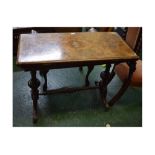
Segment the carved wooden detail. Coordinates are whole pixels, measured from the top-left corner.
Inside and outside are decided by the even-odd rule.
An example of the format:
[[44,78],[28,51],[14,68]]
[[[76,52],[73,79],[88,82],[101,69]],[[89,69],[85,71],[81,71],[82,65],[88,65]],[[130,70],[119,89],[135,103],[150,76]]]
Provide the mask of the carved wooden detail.
[[31,74],[31,78],[28,82],[28,85],[31,89],[31,97],[33,101],[33,122],[35,123],[37,121],[38,117],[38,107],[37,102],[39,98],[39,92],[38,88],[40,84],[40,82],[36,77],[36,71],[32,71],[30,72]]

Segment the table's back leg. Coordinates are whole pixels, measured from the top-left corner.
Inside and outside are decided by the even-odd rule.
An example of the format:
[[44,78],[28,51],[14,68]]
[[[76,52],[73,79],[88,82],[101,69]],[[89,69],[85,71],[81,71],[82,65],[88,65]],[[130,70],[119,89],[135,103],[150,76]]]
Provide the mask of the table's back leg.
[[108,106],[106,99],[107,93],[107,88],[109,81],[109,80],[111,77],[110,70],[111,64],[107,64],[106,66],[106,70],[102,72],[101,72],[100,76],[102,80],[99,82],[100,93],[102,102],[106,109],[109,108],[109,104]]
[[128,63],[129,67],[129,72],[128,77],[125,81],[122,86],[117,93],[108,103],[109,107],[110,106],[114,105],[115,102],[119,100],[124,93],[128,87],[131,81],[134,70],[135,72],[136,67],[136,63],[137,62],[133,61]]
[[47,76],[48,70],[44,70],[42,71],[44,79],[43,91],[47,91]]
[[31,97],[33,101],[33,123],[36,123],[38,118],[38,106],[37,108],[38,104],[37,106],[37,101],[39,98],[39,92],[38,88],[40,84],[40,82],[36,77],[36,71],[32,71],[30,72],[31,74],[31,78],[28,82],[28,85],[31,89]]
[[79,68],[80,73],[81,72],[83,71],[83,67],[81,65]]
[[90,65],[89,64],[88,69],[85,79],[85,86],[89,86],[90,83],[88,78],[90,74],[94,67],[94,65]]
[[40,70],[40,75],[43,76],[44,80],[43,89],[44,92],[47,91],[47,74],[49,70],[45,69],[44,70]]

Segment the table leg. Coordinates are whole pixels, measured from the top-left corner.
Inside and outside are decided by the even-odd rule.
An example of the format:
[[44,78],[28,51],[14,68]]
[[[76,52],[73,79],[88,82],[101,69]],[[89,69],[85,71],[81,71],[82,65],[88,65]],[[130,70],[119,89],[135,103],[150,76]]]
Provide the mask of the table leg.
[[89,67],[88,65],[88,69],[85,80],[85,85],[88,86],[89,86],[90,83],[88,78],[90,73],[91,73],[92,69],[93,71],[94,66],[90,65]]
[[112,76],[110,73],[111,64],[107,64],[106,66],[106,70],[102,72],[101,72],[100,76],[102,80],[99,82],[99,85],[101,97],[102,102],[106,109],[109,108],[109,104],[108,106],[106,98],[107,96],[107,88],[108,84],[112,78],[111,76]]
[[[114,71],[116,64],[114,64],[113,68],[108,78],[107,84],[109,84],[111,82],[115,75],[115,71]],[[99,82],[97,81],[95,81],[95,85],[98,86],[99,84]]]
[[30,72],[31,74],[31,78],[28,82],[28,85],[31,89],[31,97],[33,101],[33,123],[36,123],[38,118],[38,112],[37,101],[39,98],[39,92],[38,88],[40,84],[40,82],[36,77],[36,71],[32,71]]
[[43,91],[47,91],[47,74],[49,70],[44,70],[42,71],[44,79]]
[[135,72],[136,66],[136,62],[134,61],[128,63],[129,68],[129,72],[128,77],[125,81],[122,86],[117,93],[108,103],[109,106],[113,106],[116,101],[118,101],[127,89],[131,81],[134,70]]
[[79,68],[80,73],[81,72],[83,71],[83,67],[81,65]]

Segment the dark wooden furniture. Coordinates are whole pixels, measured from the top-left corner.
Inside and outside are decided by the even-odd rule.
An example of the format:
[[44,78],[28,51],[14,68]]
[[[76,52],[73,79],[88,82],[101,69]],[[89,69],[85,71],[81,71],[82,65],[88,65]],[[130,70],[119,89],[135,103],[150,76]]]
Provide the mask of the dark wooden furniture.
[[[121,38],[117,33],[113,32],[80,32],[78,33],[46,33],[28,34],[24,34],[20,35],[18,52],[17,61],[17,65],[24,69],[25,71],[29,71],[31,74],[31,78],[28,83],[28,84],[31,89],[31,94],[33,102],[33,121],[36,122],[38,117],[37,113],[37,102],[39,98],[39,95],[44,95],[61,92],[72,92],[81,90],[92,89],[99,89],[101,94],[101,98],[104,106],[107,109],[115,103],[123,94],[127,88],[130,82],[132,75],[135,70],[136,61],[138,57],[132,50]],[[85,87],[69,88],[62,88],[55,90],[47,90],[47,74],[50,69],[54,69],[72,67],[79,67],[81,66],[88,66],[89,70],[86,76],[85,83],[86,81]],[[107,87],[113,78],[115,74],[114,69],[116,67],[114,66],[122,62],[126,62],[130,68],[129,71],[128,77],[125,81],[120,89],[113,98],[109,101],[106,100],[107,92]],[[95,86],[89,86],[89,82],[88,77],[95,64],[96,66],[101,64],[106,64],[106,70],[100,73],[101,79]],[[41,82],[37,79],[36,74],[37,71],[42,71],[45,81],[43,88],[43,92],[39,92],[38,88]],[[113,67],[111,71],[111,66]]]
[[125,40],[130,47],[138,54],[140,54],[142,51],[142,27],[128,27],[127,30],[126,36]]
[[[142,51],[142,28],[140,27],[128,27],[127,30],[126,36],[125,40],[128,45],[133,49],[135,53],[140,54]],[[136,86],[141,87],[142,85],[142,60],[138,60],[136,65],[136,69],[132,77],[131,82],[131,86]],[[115,71],[116,73],[123,82],[126,78],[127,78],[129,70],[129,68],[127,64],[125,63],[121,63],[119,64],[115,67]]]

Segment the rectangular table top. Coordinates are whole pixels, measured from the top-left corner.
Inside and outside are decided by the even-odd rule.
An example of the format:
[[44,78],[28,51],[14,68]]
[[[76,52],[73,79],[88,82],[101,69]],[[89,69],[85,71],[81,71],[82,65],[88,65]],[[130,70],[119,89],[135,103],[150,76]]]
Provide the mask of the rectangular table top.
[[52,64],[81,62],[106,61],[111,61],[130,60],[134,60],[138,59],[138,56],[133,51],[121,38],[117,33],[113,32],[79,32],[77,33],[46,33],[26,34],[22,34],[20,35],[18,51],[17,62],[18,65],[43,64],[48,64],[52,65]]

